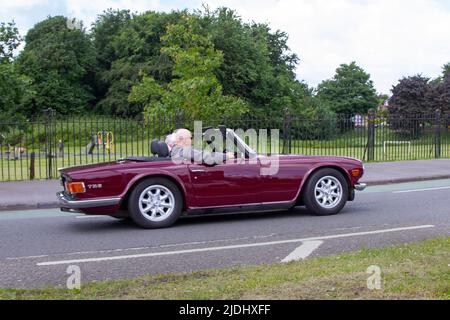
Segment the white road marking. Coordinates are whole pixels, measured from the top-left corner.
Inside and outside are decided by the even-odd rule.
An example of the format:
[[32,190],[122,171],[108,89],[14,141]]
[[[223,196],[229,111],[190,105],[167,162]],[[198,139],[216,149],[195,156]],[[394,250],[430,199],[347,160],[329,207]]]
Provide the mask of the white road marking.
[[68,260],[52,261],[37,263],[37,266],[47,266],[67,264],[72,264],[88,262],[96,262],[118,260],[138,258],[173,255],[191,253],[236,249],[254,247],[266,246],[282,244],[293,243],[316,240],[321,240],[341,238],[368,235],[378,234],[401,231],[431,228],[435,225],[419,225],[421,226],[404,227],[371,231],[363,232],[342,234],[296,239],[267,242],[225,246],[217,247],[211,247],[173,251],[149,253],[129,255],[115,256],[78,259]]
[[439,190],[450,189],[450,186],[446,186],[448,187],[439,187],[431,188],[415,189],[409,190],[397,191],[392,192],[394,193],[406,193],[417,192],[426,191]]
[[5,260],[12,260],[29,259],[33,259],[40,258],[49,257],[49,255],[37,255],[33,256],[19,257],[6,257]]
[[298,261],[306,258],[323,243],[323,241],[317,240],[315,241],[307,241],[303,242],[303,244],[298,247],[293,251],[286,257],[280,262],[284,263],[287,263],[293,261]]
[[175,247],[194,245],[208,244],[222,242],[229,242],[245,240],[254,240],[273,237],[276,234],[271,234],[267,235],[247,237],[220,239],[180,243],[168,244],[163,244],[155,246],[150,246],[127,248],[109,249],[101,250],[81,251],[65,253],[53,254],[34,256],[10,257],[4,258],[7,260],[36,259],[37,258],[56,256],[71,255],[97,254],[106,253],[124,252],[129,251],[136,251]]

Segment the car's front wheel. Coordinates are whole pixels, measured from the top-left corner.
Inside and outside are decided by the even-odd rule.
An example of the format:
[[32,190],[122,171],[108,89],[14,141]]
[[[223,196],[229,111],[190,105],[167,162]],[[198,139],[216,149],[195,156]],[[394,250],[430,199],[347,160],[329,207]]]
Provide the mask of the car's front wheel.
[[317,171],[307,180],[303,194],[303,200],[308,210],[317,215],[325,216],[326,215],[333,215],[339,213],[345,205],[347,201],[349,192],[348,188],[348,184],[344,176],[337,170],[330,168],[325,168]]
[[159,178],[149,178],[142,181],[133,189],[130,195],[128,205],[129,213],[132,220],[138,225],[144,228],[162,228],[171,226],[178,219],[181,214],[183,205],[183,201],[181,193],[178,187],[169,179]]

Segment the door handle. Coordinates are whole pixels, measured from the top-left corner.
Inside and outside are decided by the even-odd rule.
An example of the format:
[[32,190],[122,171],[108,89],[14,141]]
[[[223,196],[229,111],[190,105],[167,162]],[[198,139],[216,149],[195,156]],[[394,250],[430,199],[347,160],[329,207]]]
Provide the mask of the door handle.
[[191,171],[191,172],[196,173],[203,173],[206,171],[202,169],[194,169],[192,170]]

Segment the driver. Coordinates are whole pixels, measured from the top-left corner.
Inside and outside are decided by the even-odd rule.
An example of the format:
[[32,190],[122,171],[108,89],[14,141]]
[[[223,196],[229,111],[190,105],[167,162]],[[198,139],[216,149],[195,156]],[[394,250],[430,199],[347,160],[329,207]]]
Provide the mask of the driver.
[[205,163],[210,165],[223,163],[225,160],[234,158],[234,153],[230,152],[226,153],[213,152],[203,151],[197,150],[192,147],[192,135],[190,131],[186,129],[182,128],[177,130],[174,132],[175,138],[175,144],[171,151],[171,157],[175,159],[191,160],[198,164]]

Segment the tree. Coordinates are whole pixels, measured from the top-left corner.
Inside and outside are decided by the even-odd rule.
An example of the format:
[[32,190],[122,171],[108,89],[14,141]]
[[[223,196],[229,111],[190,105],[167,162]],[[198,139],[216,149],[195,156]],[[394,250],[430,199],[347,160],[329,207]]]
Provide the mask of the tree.
[[25,38],[26,44],[24,49],[16,60],[20,72],[32,79],[31,88],[36,94],[30,106],[32,114],[40,113],[43,109],[52,108],[63,114],[75,113],[85,110],[89,111],[93,97],[92,90],[95,68],[95,51],[89,38],[83,29],[69,28],[67,18],[60,16],[55,16],[42,21],[29,30]]
[[267,24],[243,23],[240,17],[233,10],[226,8],[219,8],[211,12],[207,6],[204,11],[198,13],[201,17],[201,23],[210,36],[215,48],[223,52],[224,62],[215,72],[223,87],[224,94],[240,97],[249,103],[251,109],[251,113],[257,116],[270,118],[282,116],[286,108],[295,114],[303,107],[304,100],[309,94],[307,86],[296,80],[294,70],[299,60],[296,54],[291,53],[287,44],[288,38],[287,34],[279,30],[272,32]]
[[6,23],[0,23],[0,64],[7,62],[12,62],[14,55],[14,51],[19,47],[21,40],[19,33],[14,21]]
[[390,114],[401,114],[405,115],[410,114],[422,114],[430,112],[429,103],[429,79],[420,75],[416,75],[414,76],[402,78],[397,85],[392,88],[392,96],[389,100],[389,110]]
[[146,117],[166,115],[173,115],[179,110],[183,110],[194,119],[203,119],[215,115],[239,116],[247,111],[247,106],[241,99],[230,96],[223,95],[221,85],[214,73],[223,61],[223,54],[215,49],[209,37],[205,35],[196,19],[188,15],[184,15],[181,23],[168,25],[167,32],[162,38],[164,46],[160,51],[171,58],[174,64],[172,81],[166,85],[160,85],[152,76],[144,75],[141,83],[134,87],[129,97],[130,101],[144,105],[144,113]]
[[357,66],[353,61],[350,65],[342,64],[336,71],[336,73],[332,79],[323,81],[318,87],[317,92],[317,97],[331,108],[335,113],[344,114],[350,117],[355,114],[365,114],[371,108],[376,108],[378,101],[376,91],[374,88],[373,83],[370,79],[370,75],[364,71],[361,67]]
[[450,113],[450,73],[448,73],[443,80],[441,84],[437,87],[435,96],[434,96],[436,100],[436,109],[438,108],[440,109],[442,113]]
[[13,118],[15,122],[26,119],[24,117],[27,113],[26,105],[32,97],[32,93],[29,87],[29,79],[23,76],[20,76],[12,63],[0,63],[0,122],[7,122],[12,120]]
[[[29,80],[24,76],[20,76],[13,63],[14,55],[14,50],[19,47],[21,40],[18,30],[13,21],[9,23],[0,23],[0,122],[7,122],[14,118],[15,121],[24,120],[24,115],[27,111],[24,107],[26,103],[31,97],[32,93],[29,89]],[[5,132],[5,128],[2,128],[1,132]]]
[[114,46],[114,40],[125,26],[130,23],[131,17],[129,10],[116,10],[108,9],[98,16],[95,23],[93,23],[91,33],[92,41],[97,53],[97,69],[95,85],[95,94],[98,101],[104,99],[110,85],[107,75],[107,71],[110,70],[114,61],[120,58],[118,55]]
[[443,79],[449,76],[450,76],[450,62],[446,64],[442,67],[443,71]]
[[429,84],[430,79],[419,75],[402,78],[397,85],[392,88],[392,96],[389,101],[389,112],[390,114],[389,121],[391,128],[395,130],[400,134],[406,134],[412,138],[416,138],[420,136],[422,132],[422,125],[426,119],[424,115],[429,114],[434,111],[430,106],[434,105],[435,95]]
[[[160,13],[148,11],[142,14],[130,16],[127,11],[106,11],[95,23],[93,29],[93,38],[98,52],[105,52],[99,56],[100,68],[98,77],[99,89],[99,103],[97,107],[101,112],[126,116],[136,116],[141,114],[143,110],[141,105],[127,99],[133,86],[139,83],[141,72],[150,75],[160,83],[165,84],[171,81],[172,73],[172,62],[170,58],[161,52],[161,37],[165,32],[168,25],[178,23],[182,12]],[[103,40],[107,38],[107,43]]]

